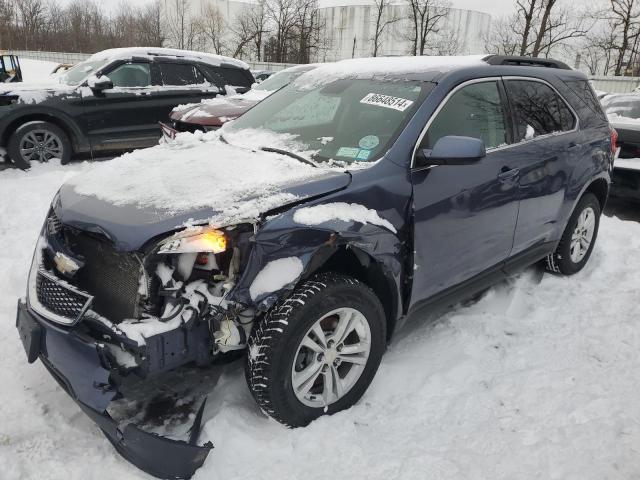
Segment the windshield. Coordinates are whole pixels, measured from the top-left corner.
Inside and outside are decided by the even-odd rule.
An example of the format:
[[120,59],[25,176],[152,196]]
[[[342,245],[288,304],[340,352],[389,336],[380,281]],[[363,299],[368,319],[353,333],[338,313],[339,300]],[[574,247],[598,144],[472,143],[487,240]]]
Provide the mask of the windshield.
[[99,70],[108,63],[108,60],[89,61],[85,61],[77,64],[67,71],[61,78],[61,82],[70,85],[75,86],[81,83],[90,75]]
[[[397,137],[423,100],[433,87],[431,83],[415,81],[388,81],[344,79],[310,90],[297,89],[291,84],[272,95],[223,128],[223,135],[239,139],[241,143],[254,143],[252,137],[258,141],[280,138],[284,140],[290,152],[299,154],[316,162],[334,162],[349,164],[356,162],[371,163],[380,158]],[[260,146],[282,148],[282,145],[265,144]],[[235,135],[244,130],[252,130],[243,134]],[[255,132],[263,132],[269,135],[261,135]]]
[[276,91],[292,82],[295,79],[308,70],[288,71],[285,70],[277,73],[271,76],[262,82],[253,89],[257,90],[272,91]]

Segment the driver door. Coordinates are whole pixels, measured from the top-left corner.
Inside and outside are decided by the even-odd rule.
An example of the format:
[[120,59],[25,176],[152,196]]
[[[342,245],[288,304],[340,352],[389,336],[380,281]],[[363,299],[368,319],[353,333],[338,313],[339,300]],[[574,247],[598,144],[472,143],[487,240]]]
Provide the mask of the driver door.
[[114,88],[95,92],[86,87],[82,89],[82,101],[84,109],[84,125],[88,134],[93,152],[114,152],[156,145],[160,135],[157,114],[153,104],[158,101],[153,94],[157,88],[152,85],[150,66],[149,62],[129,62],[117,66],[105,74],[113,81]]
[[438,139],[451,134],[482,139],[487,150],[487,156],[469,165],[443,165],[435,166],[414,164],[411,174],[413,186],[414,235],[415,265],[411,305],[448,292],[465,283],[497,271],[511,252],[518,213],[518,171],[514,167],[509,148],[502,148],[510,142],[510,127],[503,88],[499,79],[468,82],[450,93],[430,122],[419,148],[432,149]]

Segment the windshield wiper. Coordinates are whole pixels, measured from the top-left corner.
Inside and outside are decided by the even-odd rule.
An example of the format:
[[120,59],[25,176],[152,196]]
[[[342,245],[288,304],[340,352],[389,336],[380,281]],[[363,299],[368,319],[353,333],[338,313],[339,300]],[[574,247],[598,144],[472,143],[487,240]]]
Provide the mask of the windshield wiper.
[[288,156],[297,160],[301,162],[312,166],[317,168],[319,166],[312,161],[292,152],[285,150],[277,148],[271,147],[260,147],[260,150],[267,152],[276,153],[283,155]]

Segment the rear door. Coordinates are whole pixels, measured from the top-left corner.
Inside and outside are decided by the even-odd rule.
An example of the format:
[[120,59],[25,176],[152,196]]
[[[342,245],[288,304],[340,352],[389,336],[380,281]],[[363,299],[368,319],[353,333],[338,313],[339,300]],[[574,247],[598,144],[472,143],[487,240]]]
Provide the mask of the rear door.
[[512,113],[514,128],[514,144],[511,149],[514,168],[519,169],[519,189],[520,205],[512,255],[552,243],[557,232],[563,230],[557,225],[564,205],[566,192],[573,168],[580,156],[580,143],[577,131],[578,123],[577,116],[558,92],[548,83],[537,78],[504,78],[505,86]]
[[[154,63],[154,72],[158,83],[162,85],[162,88],[153,93],[155,109],[155,122],[168,120],[171,110],[178,105],[192,103],[200,103],[203,99],[215,97],[219,92],[218,87],[207,80],[203,73],[196,64],[184,61],[179,62],[166,60],[161,60]],[[156,122],[156,130],[159,131]]]
[[485,273],[491,272],[500,267],[511,251],[518,210],[518,182],[509,148],[505,148],[510,142],[510,125],[506,101],[500,79],[484,79],[463,85],[449,94],[431,121],[418,148],[431,149],[439,138],[450,135],[464,136],[482,139],[487,150],[487,156],[471,165],[444,165],[434,166],[414,164],[412,171],[413,195],[415,268],[411,304],[416,304]]
[[114,88],[96,92],[87,87],[82,88],[82,100],[84,111],[82,119],[90,140],[93,152],[113,152],[150,146],[157,142],[159,134],[152,93],[157,88],[152,84],[150,64],[148,61],[129,61],[104,70],[104,74],[112,80]]

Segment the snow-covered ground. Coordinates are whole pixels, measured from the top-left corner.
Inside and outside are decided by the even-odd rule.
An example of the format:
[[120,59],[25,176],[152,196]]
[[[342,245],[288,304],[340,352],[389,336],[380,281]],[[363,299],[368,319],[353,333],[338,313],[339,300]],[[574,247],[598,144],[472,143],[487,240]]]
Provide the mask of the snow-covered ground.
[[45,61],[19,57],[24,82],[30,82],[39,83],[47,80],[54,69],[59,64],[55,62]]
[[[209,401],[201,440],[211,439],[216,446],[195,478],[200,480],[231,479],[512,479],[640,479],[640,277],[640,224],[603,217],[598,245],[586,270],[572,278],[559,278],[532,269],[487,292],[480,300],[451,310],[432,323],[417,318],[399,330],[371,387],[358,406],[334,416],[323,418],[303,429],[289,430],[260,413],[245,385],[240,361],[225,367]],[[63,167],[56,163],[34,166],[29,173],[10,169],[0,173],[0,468],[0,480],[55,479],[150,479],[121,458],[98,430],[57,385],[39,362],[28,366],[14,326],[15,300],[23,294],[32,250],[50,200],[62,181],[94,166],[86,162]]]

